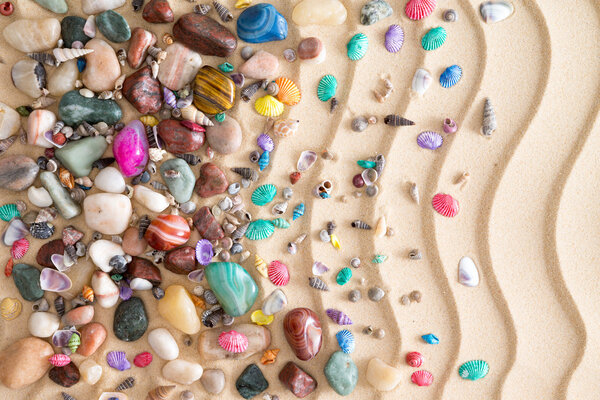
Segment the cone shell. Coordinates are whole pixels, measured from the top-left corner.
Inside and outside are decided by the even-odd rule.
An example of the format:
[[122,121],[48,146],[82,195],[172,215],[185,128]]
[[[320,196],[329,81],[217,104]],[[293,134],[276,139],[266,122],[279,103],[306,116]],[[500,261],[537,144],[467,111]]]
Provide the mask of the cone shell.
[[258,161],[259,169],[261,171],[262,171],[268,166],[270,162],[270,158],[269,153],[268,151],[264,151],[261,155]]
[[458,214],[459,210],[459,205],[458,201],[448,194],[439,193],[434,196],[432,201],[432,205],[435,211],[442,215],[446,217],[454,217]]
[[146,400],[167,400],[176,387],[175,385],[171,385],[167,386],[159,386],[149,392],[146,398]]
[[329,291],[329,289],[325,282],[323,282],[320,278],[316,277],[309,277],[309,286],[315,289],[325,291]]
[[459,367],[459,374],[461,378],[470,380],[474,381],[483,378],[488,374],[489,370],[489,365],[486,361],[482,360],[472,360],[466,362]]
[[486,97],[484,105],[483,118],[482,129],[481,131],[484,136],[491,136],[493,132],[497,129],[497,124],[494,107],[493,106],[490,99]]
[[65,62],[77,58],[81,57],[93,52],[93,49],[82,49],[56,48],[52,51],[54,56],[58,62]]
[[258,271],[262,275],[266,278],[268,278],[267,268],[267,264],[259,255],[255,255],[255,264],[254,262],[255,267]]
[[10,252],[12,259],[18,260],[24,257],[28,250],[30,245],[29,241],[25,238],[23,238],[14,242],[11,248]]
[[462,68],[457,65],[452,65],[447,68],[440,76],[439,80],[442,87],[449,88],[457,84],[460,80],[462,76]]
[[0,314],[5,321],[9,321],[14,319],[18,317],[22,310],[22,303],[18,299],[14,298],[4,298],[0,303]]
[[281,262],[276,260],[270,263],[268,267],[268,278],[274,285],[279,286],[284,286],[288,284],[290,279],[289,271],[287,266]]
[[277,79],[276,78],[275,82],[279,88],[277,95],[278,100],[286,105],[293,106],[299,103],[301,99],[301,93],[299,89],[295,83],[289,79],[284,77],[281,77]]
[[446,30],[442,27],[435,27],[428,31],[422,38],[421,43],[424,50],[430,51],[435,50],[442,46],[446,40],[447,36]]
[[353,324],[352,320],[344,313],[343,312],[336,309],[327,309],[326,312],[327,316],[333,320],[336,323],[340,325],[349,325]]
[[289,137],[293,135],[297,132],[300,120],[288,119],[281,119],[274,122],[273,134],[278,137],[282,138]]
[[241,353],[245,351],[248,347],[248,338],[244,335],[234,330],[232,330],[227,332],[223,332],[219,335],[218,342],[221,347],[227,351],[233,353]]
[[49,358],[49,362],[54,366],[57,367],[62,367],[70,363],[71,361],[70,357],[68,355],[62,354],[55,354]]
[[432,14],[436,6],[436,0],[410,0],[406,5],[405,10],[406,16],[412,20],[419,20],[427,17]]
[[282,114],[284,110],[284,105],[274,97],[270,95],[266,95],[256,100],[255,105],[255,110],[260,114],[264,116],[271,117],[276,117]]
[[385,35],[385,47],[388,52],[393,53],[400,51],[403,45],[404,41],[404,32],[402,28],[398,25],[392,24],[394,25],[390,25]]
[[262,240],[267,238],[271,236],[274,232],[274,228],[273,224],[269,221],[262,219],[257,219],[259,220],[252,221],[249,225],[246,231],[245,235],[248,239],[253,240]]
[[134,365],[140,368],[146,367],[148,365],[152,362],[153,358],[152,354],[148,352],[143,352],[137,355],[136,355],[133,361]]
[[282,229],[286,229],[290,227],[290,223],[286,220],[283,218],[278,218],[271,220],[271,221],[276,228]]
[[0,218],[4,221],[10,221],[14,218],[16,217],[20,217],[20,213],[17,208],[16,204],[6,204],[1,207],[0,208]]
[[433,382],[433,376],[429,371],[423,370],[418,370],[420,371],[415,371],[411,376],[411,381],[417,385],[420,386],[430,386]]
[[435,132],[431,131],[424,131],[418,135],[417,140],[417,144],[422,148],[431,150],[435,150],[439,148],[443,143],[443,137],[439,134]]
[[329,74],[322,77],[318,85],[317,90],[317,95],[320,101],[326,102],[335,96],[338,84],[336,78],[332,75]]
[[423,364],[424,360],[424,358],[422,354],[418,352],[411,352],[406,355],[406,363],[410,366],[414,368],[418,368],[419,367]]
[[255,189],[251,197],[252,203],[258,206],[263,206],[267,204],[273,200],[277,192],[277,190],[275,186],[271,184],[262,185]]
[[293,220],[295,220],[304,215],[305,210],[305,206],[304,203],[300,203],[294,208],[293,213]]

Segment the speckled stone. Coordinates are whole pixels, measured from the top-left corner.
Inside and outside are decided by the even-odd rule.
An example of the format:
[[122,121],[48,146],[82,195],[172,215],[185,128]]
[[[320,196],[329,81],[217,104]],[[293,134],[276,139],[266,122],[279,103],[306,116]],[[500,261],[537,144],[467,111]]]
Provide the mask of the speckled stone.
[[173,32],[175,40],[182,43],[200,54],[222,57],[227,57],[233,54],[237,46],[237,40],[234,34],[225,27],[210,17],[205,15],[199,15],[194,13],[185,14],[177,20],[173,28]]
[[152,76],[152,72],[150,66],[145,66],[127,77],[123,84],[122,92],[124,97],[142,114],[155,114],[160,110],[162,103],[160,88],[160,83]]
[[107,10],[98,15],[95,20],[98,29],[109,41],[116,43],[121,43],[130,39],[131,35],[131,31],[129,25],[124,17],[118,13],[112,10]]
[[137,297],[131,297],[130,299],[120,303],[115,312],[113,324],[114,333],[117,338],[126,342],[135,341],[141,338],[148,328],[148,319],[143,301]]

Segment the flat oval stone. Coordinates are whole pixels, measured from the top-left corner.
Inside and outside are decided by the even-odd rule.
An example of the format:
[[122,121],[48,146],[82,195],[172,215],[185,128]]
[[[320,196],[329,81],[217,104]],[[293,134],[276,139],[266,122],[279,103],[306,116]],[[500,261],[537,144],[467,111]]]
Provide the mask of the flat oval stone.
[[72,386],[79,382],[80,378],[80,374],[79,370],[76,365],[72,361],[70,363],[62,367],[53,367],[49,372],[49,377],[51,380],[59,385],[67,388]]
[[103,344],[107,336],[107,331],[105,327],[101,323],[97,322],[92,322],[80,328],[79,331],[81,335],[81,344],[77,349],[77,353],[83,356],[87,357],[95,353],[99,347]]
[[28,322],[28,327],[29,333],[33,336],[43,338],[47,338],[53,335],[60,326],[60,322],[59,318],[56,314],[49,312],[35,312],[30,315]]
[[28,58],[16,62],[11,69],[11,78],[15,87],[23,93],[30,97],[35,98],[42,96],[43,90],[46,86],[46,71],[43,64],[35,60]]
[[160,122],[157,127],[159,137],[163,140],[167,151],[174,154],[179,154],[190,153],[199,150],[204,143],[205,139],[205,135],[204,131],[199,132],[195,132],[182,125],[178,120],[167,119]]
[[64,147],[55,150],[55,155],[62,165],[70,171],[76,178],[88,176],[91,172],[93,163],[102,157],[108,145],[105,138],[100,135],[95,137],[89,137],[67,143]]
[[190,385],[202,377],[203,369],[200,364],[179,359],[176,360],[173,360],[166,363],[162,369],[162,374],[165,379],[184,385]]
[[227,262],[216,262],[208,265],[205,269],[205,273],[209,286],[214,293],[225,312],[229,315],[234,317],[241,316],[248,312],[253,305],[258,295],[258,288],[254,280],[248,272],[237,263]]
[[309,374],[303,370],[296,364],[293,362],[289,361],[280,372],[278,376],[283,385],[287,387],[297,398],[304,398],[313,392],[317,387],[317,381]]
[[174,21],[174,17],[173,12],[167,0],[150,0],[143,9],[142,16],[145,21],[152,23],[169,23]]
[[132,256],[138,256],[143,254],[147,246],[147,243],[144,238],[139,239],[138,234],[138,229],[135,227],[129,227],[125,232],[123,236],[123,240],[122,247],[124,252]]
[[250,364],[241,374],[236,381],[236,388],[241,396],[246,399],[250,399],[263,392],[269,387],[268,383],[259,367],[255,364]]
[[[231,327],[225,327],[218,329],[213,329],[205,330],[199,335],[198,342],[198,351],[202,362],[222,360],[242,360],[265,351],[271,344],[271,333],[266,327],[253,324],[241,324]],[[233,330],[244,335],[248,338],[248,347],[244,352],[236,353],[229,352],[222,348],[218,343],[218,338],[221,332]]]
[[214,115],[228,110],[233,106],[235,99],[235,82],[213,67],[206,65],[199,70],[195,78],[194,97],[194,105],[201,111],[207,114]]
[[64,48],[72,48],[72,43],[78,41],[85,45],[91,38],[86,35],[83,30],[85,25],[86,19],[78,16],[66,16],[61,22],[61,36],[64,42]]
[[133,257],[132,261],[128,265],[126,275],[129,279],[139,278],[144,279],[156,286],[162,282],[162,278],[161,273],[159,268],[154,265],[148,260],[141,258],[137,257]]
[[258,50],[251,58],[246,61],[239,67],[238,72],[244,74],[245,78],[256,79],[268,79],[277,76],[279,69],[279,62],[277,57],[270,53],[263,50]]
[[36,268],[27,264],[16,264],[13,268],[12,274],[15,285],[23,298],[28,301],[36,301],[44,296],[44,292],[41,288],[40,283],[40,271]]
[[55,254],[64,254],[64,250],[65,246],[61,239],[56,239],[51,241],[50,241],[43,244],[38,251],[36,258],[36,262],[40,265],[44,267],[54,267],[50,257]]
[[148,339],[148,343],[152,349],[158,357],[164,360],[172,360],[176,359],[179,355],[179,349],[177,343],[170,332],[164,328],[157,328],[149,332]]
[[46,148],[52,148],[53,146],[44,136],[45,132],[52,130],[57,120],[56,116],[52,111],[46,110],[35,110],[28,116],[27,123],[27,138],[28,144]]
[[225,386],[225,374],[222,370],[218,369],[209,369],[204,371],[200,381],[204,389],[210,394],[218,394],[222,392]]
[[200,169],[200,174],[195,186],[195,191],[200,197],[207,198],[219,194],[224,193],[229,185],[224,173],[215,164],[209,163],[204,163]]
[[358,368],[349,355],[340,351],[336,351],[331,356],[324,369],[325,376],[329,384],[335,392],[342,396],[346,396],[352,393],[358,381]]
[[109,166],[110,167],[103,168],[96,176],[94,180],[94,186],[100,190],[105,192],[116,193],[121,193],[125,190],[126,186],[125,181],[122,174],[117,168]]
[[13,342],[0,352],[0,381],[5,386],[11,389],[20,389],[30,385],[43,377],[51,366],[48,360],[54,353],[52,346],[44,340],[32,337],[28,337]]
[[82,7],[83,13],[88,15],[95,14],[108,10],[118,8],[125,4],[126,0],[82,0]]
[[145,66],[127,77],[123,84],[122,92],[124,97],[142,114],[152,114],[156,113],[160,110],[162,103],[160,89],[160,85],[157,79],[152,76],[152,72],[150,66]]
[[195,248],[188,246],[184,246],[170,251],[165,257],[164,264],[167,269],[175,274],[186,275],[197,269],[195,252]]
[[196,308],[187,290],[182,285],[170,285],[165,291],[165,296],[158,301],[158,311],[161,316],[177,329],[189,335],[197,334],[200,331],[201,323],[197,313]]
[[234,34],[209,16],[192,13],[182,15],[173,26],[173,33],[175,40],[187,46],[191,49],[201,54],[212,56],[227,57],[233,54],[237,46],[237,40]]
[[79,76],[79,72],[77,68],[77,60],[70,60],[61,64],[49,75],[47,88],[51,95],[59,97],[70,91],[75,89],[76,82]]
[[44,8],[52,12],[59,14],[63,14],[67,12],[68,8],[67,4],[65,0],[35,0],[35,2]]
[[[106,90],[114,90],[115,82],[121,74],[121,69],[114,49],[106,42],[98,38],[94,38],[85,45],[85,49],[90,49],[95,50],[91,53],[85,55],[86,67],[81,75],[81,79],[84,85],[89,89],[95,92],[99,93]],[[113,125],[106,121],[108,125]]]
[[68,220],[81,214],[81,208],[71,197],[67,189],[61,185],[61,183],[56,175],[48,171],[45,171],[40,174],[40,180],[43,186],[51,196],[54,206],[63,217]]
[[98,29],[106,38],[112,42],[117,43],[125,42],[131,38],[131,31],[129,25],[124,17],[112,10],[107,10],[96,16],[95,22]]
[[272,4],[261,3],[247,8],[239,15],[237,22],[237,33],[239,38],[245,42],[254,43],[263,43],[271,41],[276,41],[283,40],[287,37],[288,31],[288,25],[286,19],[277,10]]
[[292,19],[296,24],[302,26],[313,25],[341,25],[346,19],[347,15],[347,11],[341,1],[337,0],[303,0],[295,6],[292,15]]
[[21,120],[20,119],[20,115],[13,108],[9,106],[4,103],[0,102],[0,141],[16,134],[20,127]]
[[215,120],[213,126],[208,126],[206,129],[206,137],[211,148],[221,154],[231,154],[236,152],[241,147],[242,139],[242,130],[238,122],[232,117],[228,116],[224,121],[220,122]]
[[199,209],[193,217],[193,222],[195,227],[202,237],[203,238],[209,240],[218,240],[224,238],[224,232],[221,226],[215,218],[211,212],[210,208],[206,206]]
[[148,327],[148,319],[143,301],[137,297],[131,297],[130,299],[120,303],[115,312],[113,323],[113,330],[116,337],[121,340],[128,342],[137,340],[143,336]]
[[15,191],[21,191],[26,189],[32,185],[39,171],[39,168],[36,162],[30,158],[23,155],[6,155],[0,159],[0,188]]
[[122,111],[118,104],[113,100],[101,100],[97,98],[87,98],[81,95],[78,90],[74,90],[65,94],[61,99],[59,105],[59,115],[60,119],[70,126],[76,127],[85,121],[91,124],[95,124],[99,122],[104,122],[109,125],[115,125],[122,117]]
[[74,308],[69,311],[62,317],[62,321],[63,325],[76,326],[84,325],[88,323],[93,319],[94,313],[94,307],[91,305],[87,305]]
[[167,198],[163,195],[145,186],[141,185],[135,185],[134,188],[134,193],[133,198],[138,202],[151,211],[159,213],[165,210],[169,206],[169,202]]
[[107,193],[96,193],[86,197],[83,204],[85,221],[89,229],[94,230],[107,235],[119,235],[127,229],[132,213],[132,207],[129,199],[126,195]]
[[60,37],[61,29],[60,22],[55,18],[46,18],[44,19],[20,19],[13,22],[6,26],[3,31],[3,35],[7,43],[16,49],[24,53],[35,52],[42,52],[56,47],[57,42]]
[[124,177],[130,177],[139,175],[143,172],[147,164],[149,157],[149,145],[144,126],[139,120],[133,120],[124,127],[115,137],[113,143],[113,153],[117,163]]
[[283,326],[286,339],[297,357],[303,361],[308,361],[315,357],[321,349],[322,341],[322,331],[320,321],[316,313],[310,309],[306,308],[295,308],[287,313],[283,322]]
[[160,171],[164,181],[168,187],[170,192],[178,203],[184,203],[190,200],[192,196],[195,183],[195,177],[189,165],[182,159],[175,158],[165,161],[160,167]]
[[[156,44],[157,39],[155,34],[140,27],[135,27],[131,34],[131,38],[127,55],[127,60],[131,68],[136,69],[140,67],[146,58],[148,48]],[[164,61],[161,65],[161,70],[164,66]]]
[[166,48],[167,55],[165,60],[161,63],[158,75],[158,79],[163,85],[172,90],[177,91],[181,89],[193,80],[202,64],[201,55],[180,43],[175,42]]

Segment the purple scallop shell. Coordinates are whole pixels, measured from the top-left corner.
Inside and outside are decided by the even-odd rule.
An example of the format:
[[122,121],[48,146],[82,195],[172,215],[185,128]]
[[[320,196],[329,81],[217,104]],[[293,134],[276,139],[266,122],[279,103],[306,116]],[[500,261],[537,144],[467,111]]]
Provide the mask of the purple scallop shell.
[[59,347],[64,347],[68,345],[69,340],[73,334],[80,334],[76,331],[72,330],[68,330],[64,329],[66,330],[59,330],[54,333],[52,337],[52,342],[54,346]]
[[131,363],[127,360],[125,352],[119,351],[112,351],[107,354],[106,359],[109,366],[118,370],[123,371],[131,368]]
[[209,264],[214,256],[213,247],[210,241],[206,239],[202,239],[197,242],[197,244],[195,249],[197,262],[205,266]]
[[344,313],[343,312],[336,309],[327,309],[326,312],[327,316],[329,317],[335,322],[340,325],[352,325],[353,323],[351,319]]
[[169,89],[165,87],[163,87],[163,96],[164,102],[172,108],[174,109],[177,108],[177,100],[173,92]]
[[133,294],[133,291],[128,284],[122,281],[121,282],[119,289],[119,295],[122,300],[125,301],[131,298]]
[[388,52],[393,53],[399,52],[403,45],[404,39],[404,32],[402,28],[398,25],[393,24],[389,28],[385,35],[385,47]]
[[257,143],[260,148],[264,151],[271,152],[274,150],[274,143],[272,139],[269,135],[263,133],[263,134],[259,135],[257,139]]
[[204,269],[198,269],[193,271],[188,274],[188,278],[190,281],[198,283],[202,281],[204,277],[205,273]]
[[418,135],[417,139],[417,143],[421,148],[433,150],[440,148],[443,142],[443,139],[441,135],[435,132],[431,131],[424,131]]

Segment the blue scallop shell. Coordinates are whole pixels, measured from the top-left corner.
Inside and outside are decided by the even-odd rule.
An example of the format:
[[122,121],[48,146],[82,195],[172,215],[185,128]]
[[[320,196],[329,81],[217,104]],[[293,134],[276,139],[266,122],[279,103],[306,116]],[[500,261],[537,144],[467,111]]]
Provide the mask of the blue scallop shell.
[[440,76],[439,80],[442,87],[449,88],[453,86],[458,83],[462,76],[462,70],[460,66],[456,65],[452,65],[445,70]]
[[489,365],[486,361],[482,360],[472,360],[464,363],[459,367],[459,374],[461,378],[470,380],[474,381],[485,377],[489,372]]
[[243,11],[238,18],[237,23],[237,33],[239,38],[245,42],[254,43],[262,43],[272,41],[277,41],[286,39],[288,32],[288,25],[286,20],[277,10],[273,5],[262,3],[249,7]]
[[304,203],[300,203],[294,208],[293,213],[293,221],[302,216],[302,214],[303,216],[305,211],[305,207]]
[[253,240],[260,240],[265,239],[271,236],[274,232],[275,228],[272,222],[267,220],[259,219],[250,223],[246,231],[245,235],[248,239]]
[[259,169],[261,171],[263,171],[269,164],[270,160],[269,153],[268,151],[264,151],[261,155],[258,161]]
[[349,330],[345,329],[340,331],[336,334],[336,338],[340,347],[343,352],[347,354],[352,353],[355,349],[355,339],[353,334]]
[[255,189],[251,197],[252,203],[258,206],[263,206],[267,204],[273,200],[277,192],[277,190],[275,186],[271,184],[262,185]]

